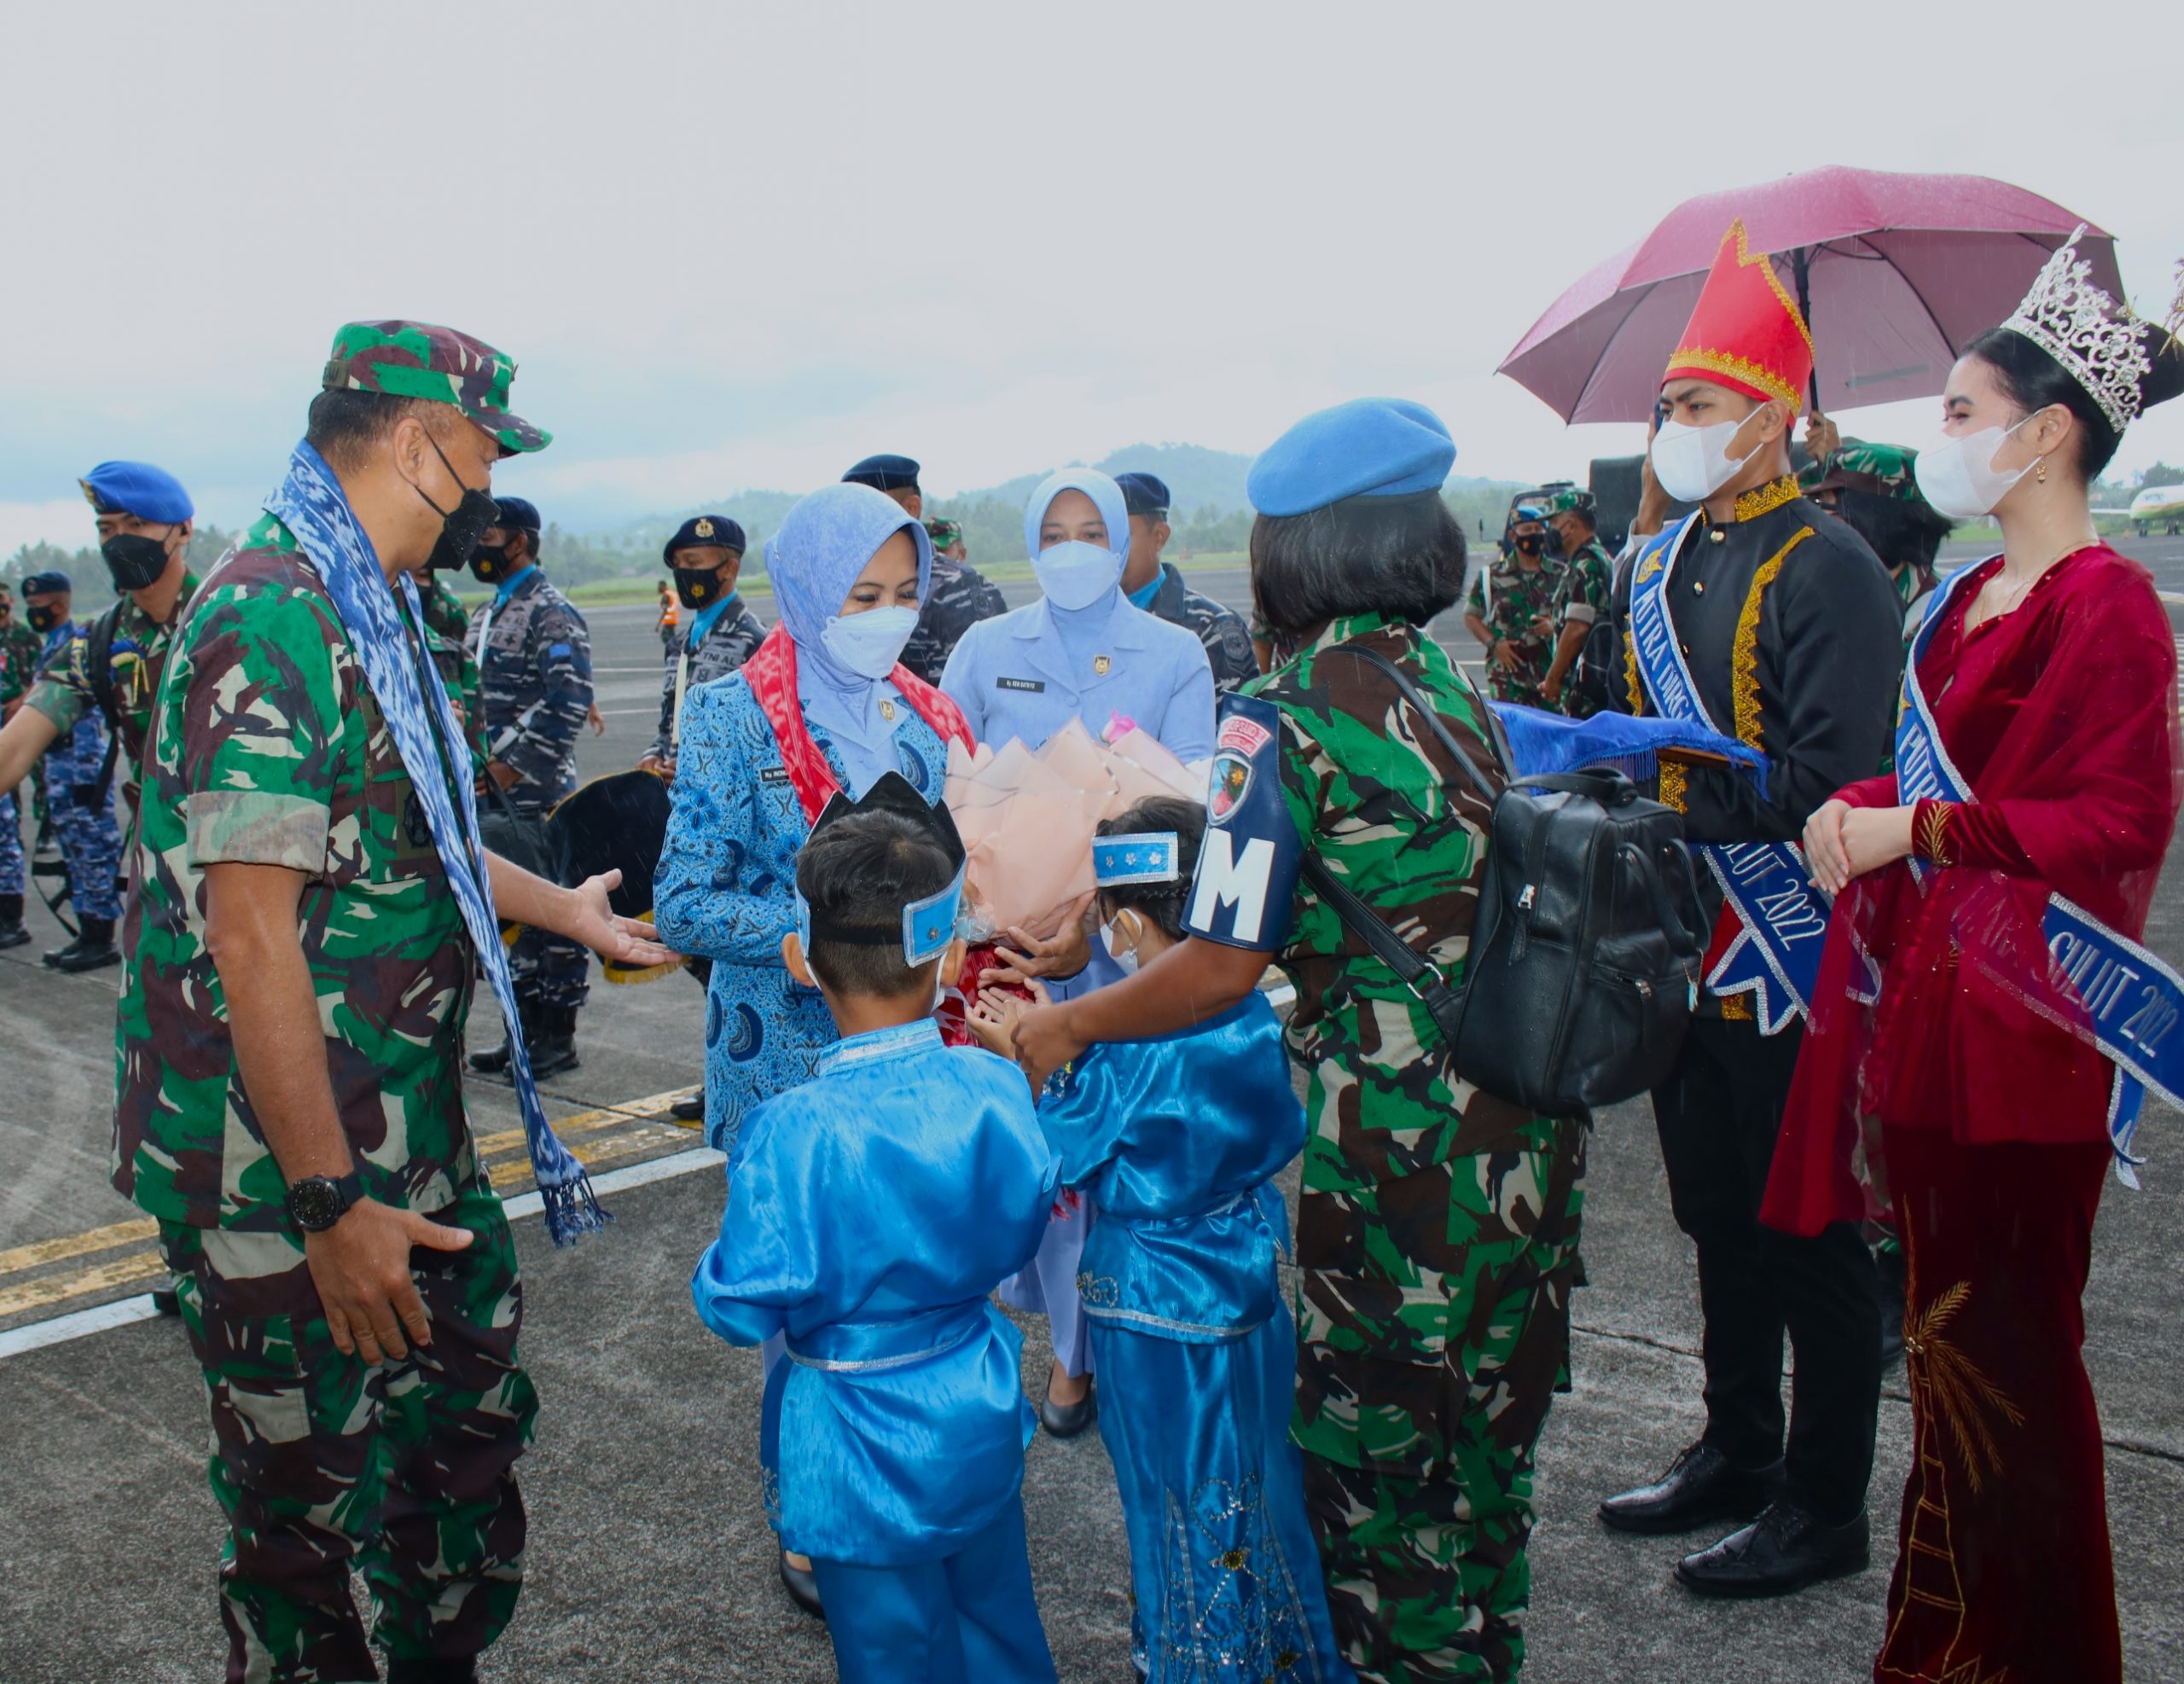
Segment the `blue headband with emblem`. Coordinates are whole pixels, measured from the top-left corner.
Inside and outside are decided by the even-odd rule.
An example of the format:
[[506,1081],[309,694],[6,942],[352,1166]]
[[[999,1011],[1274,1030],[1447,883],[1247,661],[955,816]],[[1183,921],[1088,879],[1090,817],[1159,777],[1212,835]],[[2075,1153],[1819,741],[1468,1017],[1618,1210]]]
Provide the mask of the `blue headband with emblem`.
[[1175,882],[1179,879],[1180,842],[1176,832],[1123,833],[1095,838],[1093,844],[1093,862],[1095,884],[1101,888],[1124,885]]

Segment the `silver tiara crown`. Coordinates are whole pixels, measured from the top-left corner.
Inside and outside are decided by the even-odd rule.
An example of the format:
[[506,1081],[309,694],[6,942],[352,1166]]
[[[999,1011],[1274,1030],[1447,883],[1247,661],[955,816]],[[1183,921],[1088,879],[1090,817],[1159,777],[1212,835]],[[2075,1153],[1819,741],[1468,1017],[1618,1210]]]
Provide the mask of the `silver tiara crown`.
[[2091,280],[2091,260],[2077,255],[2077,243],[2086,227],[2081,224],[2067,241],[2053,252],[2023,301],[2002,326],[2032,341],[2048,353],[2087,391],[2119,434],[2140,414],[2141,383],[2152,367],[2140,323]]

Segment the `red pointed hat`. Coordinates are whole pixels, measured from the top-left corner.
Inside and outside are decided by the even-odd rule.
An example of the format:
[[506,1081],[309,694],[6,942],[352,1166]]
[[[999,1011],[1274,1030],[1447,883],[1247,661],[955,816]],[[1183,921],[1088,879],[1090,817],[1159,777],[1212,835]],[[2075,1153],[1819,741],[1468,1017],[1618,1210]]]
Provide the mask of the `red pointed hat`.
[[1741,218],[1734,221],[1720,245],[1693,314],[1664,375],[1663,384],[1682,378],[1711,381],[1761,400],[1780,399],[1796,414],[1801,412],[1813,370],[1814,355],[1809,328],[1765,253],[1751,253]]

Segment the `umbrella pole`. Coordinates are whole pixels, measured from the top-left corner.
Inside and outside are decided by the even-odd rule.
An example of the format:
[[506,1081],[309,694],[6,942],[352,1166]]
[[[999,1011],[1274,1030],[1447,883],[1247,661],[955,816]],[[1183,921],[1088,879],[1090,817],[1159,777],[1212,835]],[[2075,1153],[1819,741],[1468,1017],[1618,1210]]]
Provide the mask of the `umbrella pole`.
[[[1792,254],[1798,309],[1809,334],[1811,328],[1811,316],[1809,299],[1809,247],[1798,247]],[[1815,363],[1809,386],[1809,414],[1818,415],[1820,408],[1818,397],[1816,340]]]

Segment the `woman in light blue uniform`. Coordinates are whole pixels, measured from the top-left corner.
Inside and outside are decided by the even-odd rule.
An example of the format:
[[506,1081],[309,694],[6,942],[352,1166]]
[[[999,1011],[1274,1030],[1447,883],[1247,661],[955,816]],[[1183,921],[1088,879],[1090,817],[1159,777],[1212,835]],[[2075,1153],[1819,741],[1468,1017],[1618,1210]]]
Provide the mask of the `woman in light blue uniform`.
[[[1043,593],[1040,601],[969,628],[949,659],[941,687],[961,709],[978,740],[1000,748],[1014,737],[1036,751],[1073,718],[1100,739],[1118,717],[1130,720],[1186,762],[1211,758],[1213,747],[1215,693],[1208,658],[1196,635],[1135,607],[1119,589],[1130,538],[1126,501],[1115,481],[1096,470],[1073,467],[1053,473],[1036,489],[1025,508],[1025,538]],[[1048,1316],[1056,1367],[1039,1408],[1042,1422],[1054,1437],[1072,1437],[1091,1424],[1090,1360],[1075,1290],[1078,1261],[1092,1214],[1089,1199],[1052,1223],[1037,1262],[1001,1289],[1004,1303]],[[1095,966],[1054,990],[1064,998],[1119,975],[1095,953]]]
[[1099,739],[1117,715],[1132,720],[1186,762],[1209,758],[1213,747],[1215,688],[1205,648],[1194,634],[1133,606],[1119,588],[1130,537],[1125,499],[1112,479],[1095,470],[1074,467],[1053,473],[1035,491],[1025,511],[1025,540],[1043,594],[1038,601],[972,626],[950,654],[941,687],[958,705],[978,740],[999,748],[1015,737],[1035,751],[1074,717]]
[[837,1032],[817,992],[795,984],[782,965],[781,939],[794,928],[794,861],[818,812],[836,787],[859,798],[884,771],[898,771],[932,802],[942,798],[948,736],[963,735],[961,717],[946,700],[895,663],[931,577],[932,545],[921,524],[890,498],[863,485],[833,485],[810,495],[789,514],[765,553],[781,621],[742,668],[688,693],[671,814],[655,883],[655,918],[664,942],[714,961],[706,1001],[706,1133],[709,1145],[732,1150],[742,1116],[754,1105],[809,1078]]
[[[1296,1333],[1276,1277],[1276,1256],[1287,1251],[1287,1211],[1272,1178],[1303,1149],[1306,1129],[1276,1017],[1259,992],[1191,1029],[1160,1039],[1099,1045],[1051,1080],[1039,1106],[1040,1125],[1061,1158],[1060,1182],[1095,1192],[1100,1213],[1084,1246],[1078,1278],[1094,1357],[1107,1394],[1099,1424],[1118,1484],[1130,1548],[1134,1662],[1150,1684],[1354,1684],[1332,1632],[1319,1557],[1304,1509],[1302,1459],[1288,1437],[1296,1362]],[[1147,963],[1183,938],[1182,915],[1205,817],[1200,804],[1153,798],[1106,826],[1094,847],[1101,914],[1118,947]]]

